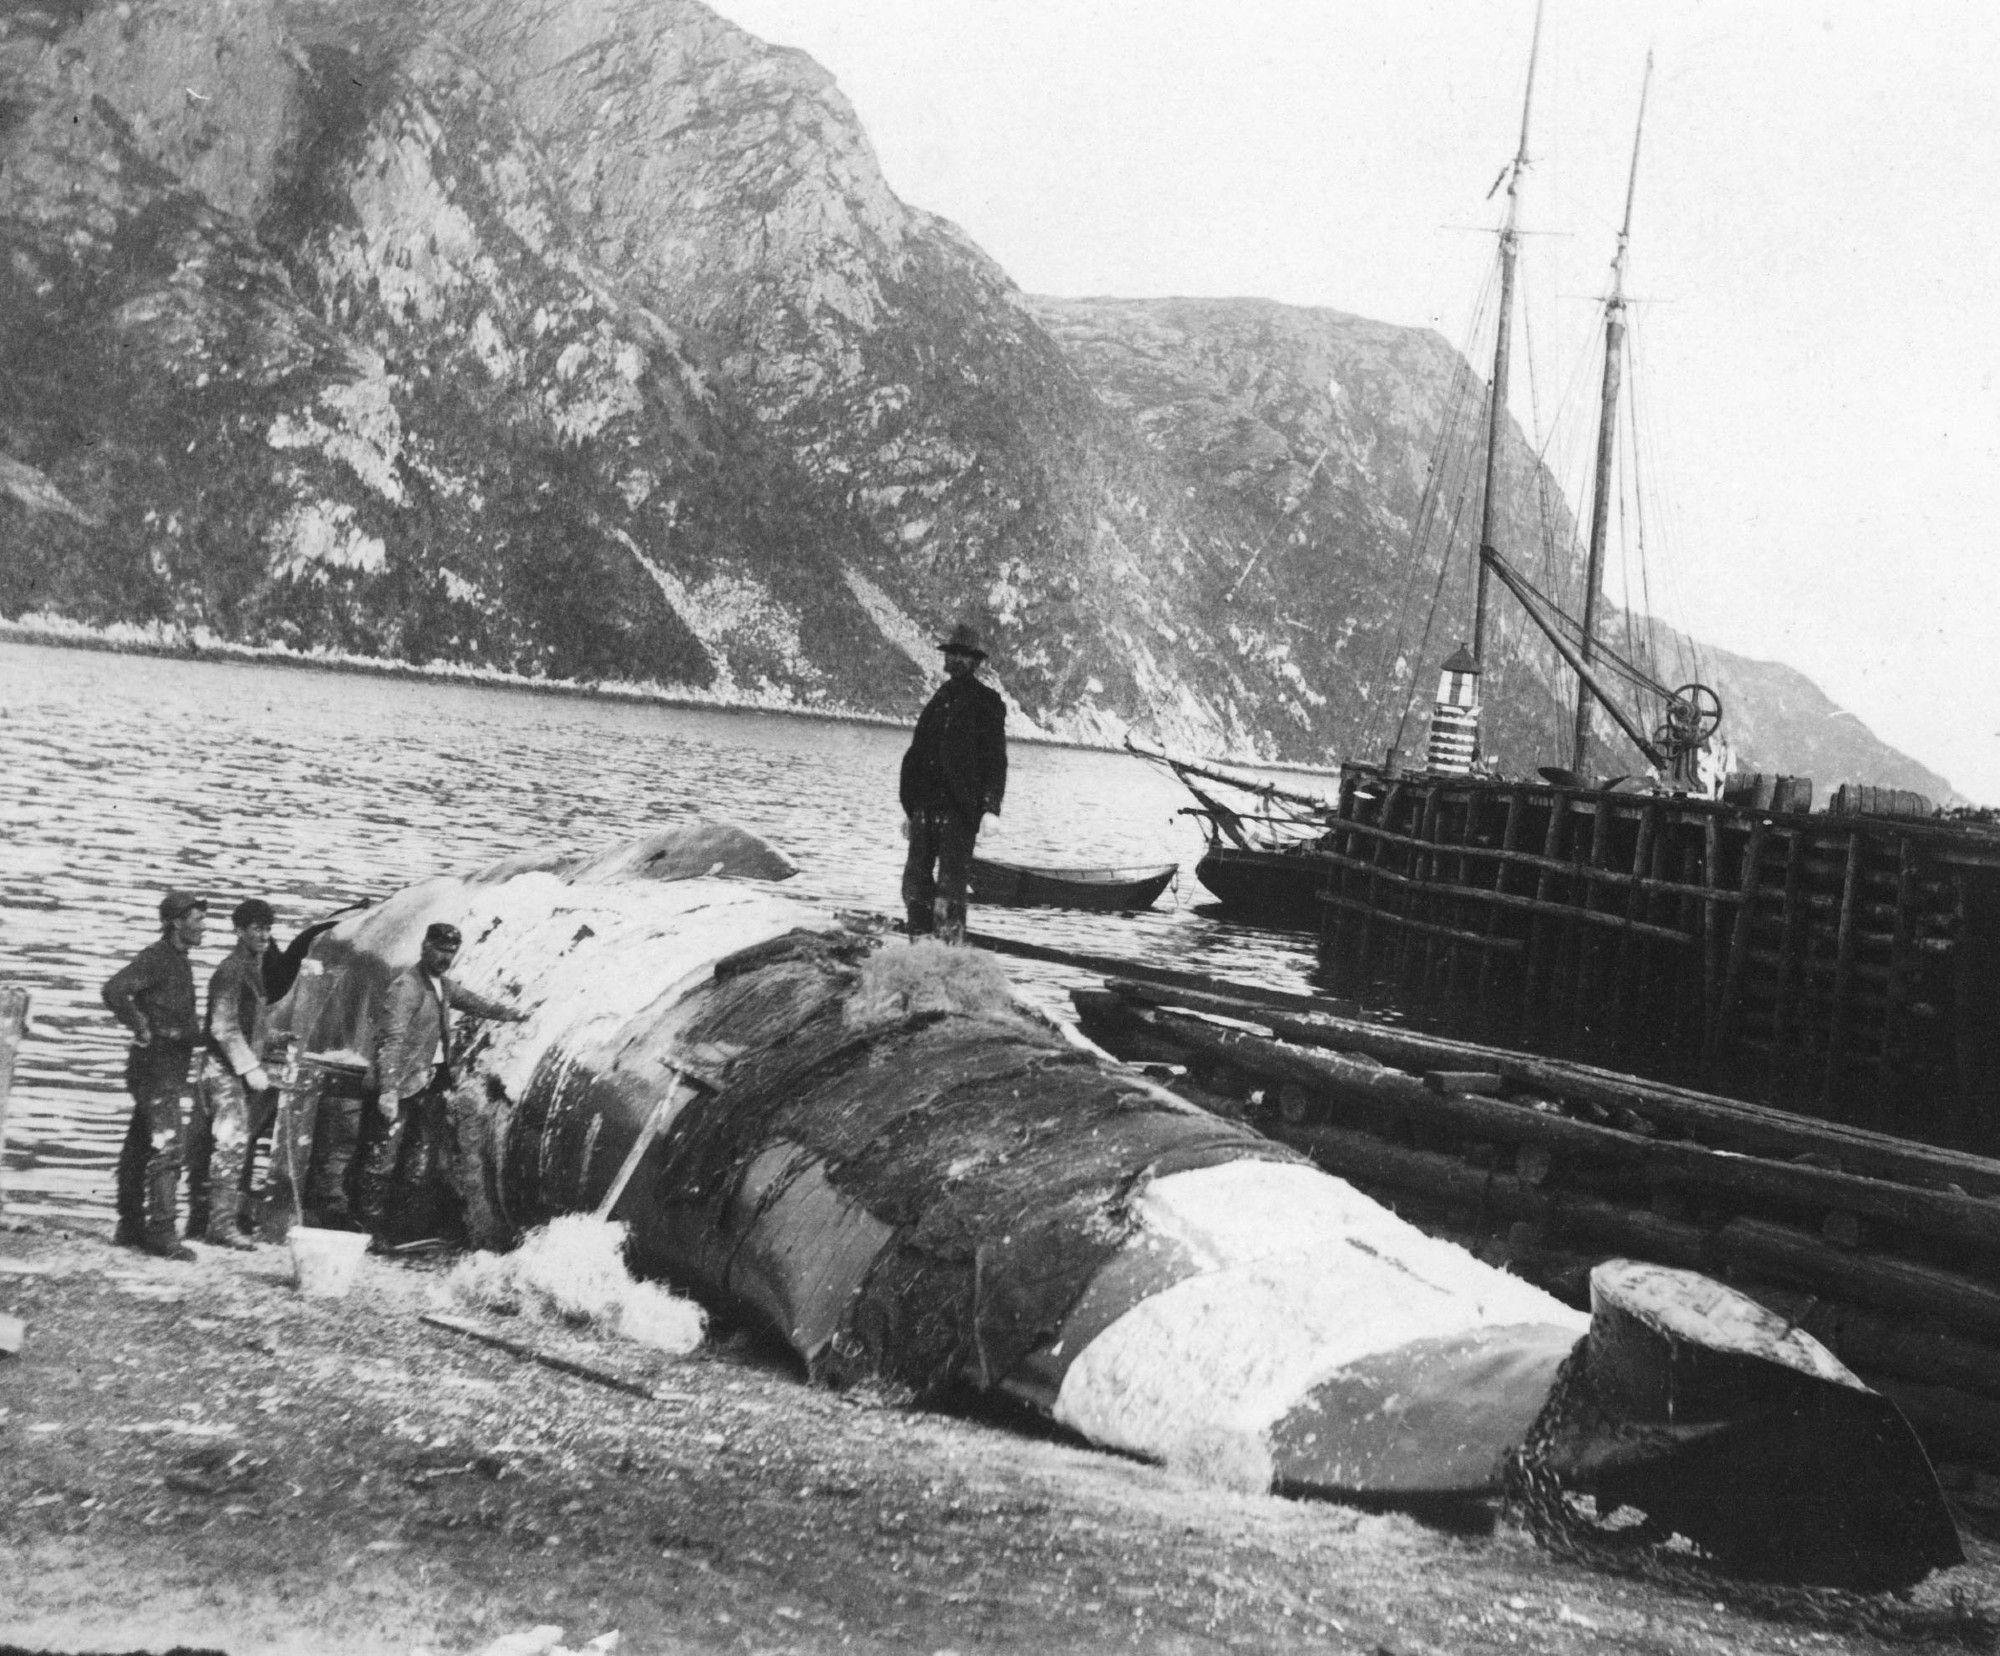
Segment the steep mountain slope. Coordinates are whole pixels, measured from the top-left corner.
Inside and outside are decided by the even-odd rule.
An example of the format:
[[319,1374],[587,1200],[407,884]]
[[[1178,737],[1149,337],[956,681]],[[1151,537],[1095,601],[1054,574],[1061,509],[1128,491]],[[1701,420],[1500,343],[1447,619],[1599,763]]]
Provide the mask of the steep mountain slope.
[[[691,0],[45,0],[0,14],[0,612],[139,622],[246,642],[673,687],[719,698],[908,714],[934,678],[936,632],[961,616],[981,624],[1022,723],[1085,738],[1136,728],[1175,745],[1297,759],[1420,745],[1429,677],[1462,631],[1463,591],[1411,579],[1402,550],[1427,509],[1473,523],[1462,480],[1426,472],[1439,428],[1478,386],[1435,335],[1256,302],[1030,300],[952,225],[895,199],[845,98],[809,58],[762,44]],[[1488,689],[1493,744],[1508,764],[1535,763],[1555,707],[1548,671],[1503,618]],[[1536,534],[1545,482],[1515,433],[1503,500],[1510,533]],[[1757,737],[1782,752],[1784,719],[1764,713]],[[1574,585],[1573,558],[1559,550],[1543,578]]]
[[[1376,758],[1392,744],[1407,758],[1421,751],[1436,668],[1468,631],[1480,488],[1461,451],[1464,423],[1481,417],[1484,386],[1437,334],[1258,300],[1031,299],[1027,302],[1111,407],[1126,413],[1175,474],[1191,480],[1216,507],[1237,570],[1219,629],[1236,645],[1273,650],[1289,645],[1327,699],[1340,753]],[[1698,670],[1724,700],[1731,749],[1740,768],[1814,776],[1822,801],[1844,780],[1915,789],[1942,803],[1954,797],[1949,782],[1885,744],[1792,668],[1731,655],[1657,624],[1651,630],[1657,672],[1671,685]],[[1484,737],[1505,768],[1521,773],[1568,758],[1572,682],[1515,605],[1494,588]],[[1571,515],[1521,433],[1509,425],[1497,540],[1542,590],[1576,612],[1583,579]],[[1638,756],[1601,711],[1593,721],[1596,763],[1607,772],[1639,768]],[[1607,606],[1602,635],[1619,637],[1623,619]],[[1448,542],[1451,556],[1439,581],[1437,551]]]

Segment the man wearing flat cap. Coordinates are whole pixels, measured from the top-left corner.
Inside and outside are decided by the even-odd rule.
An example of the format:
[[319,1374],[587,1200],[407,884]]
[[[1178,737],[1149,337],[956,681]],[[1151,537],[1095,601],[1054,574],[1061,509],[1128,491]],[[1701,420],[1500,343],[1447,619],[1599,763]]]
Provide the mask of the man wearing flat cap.
[[901,886],[911,938],[935,934],[942,942],[959,943],[964,940],[967,886],[974,847],[984,815],[999,815],[1006,785],[1005,705],[998,693],[978,679],[977,670],[986,653],[974,628],[962,622],[940,643],[947,679],[922,711],[900,770],[900,800],[907,819],[909,851]]
[[176,1221],[177,1191],[185,1153],[181,1097],[186,1088],[199,1028],[190,953],[202,941],[207,899],[186,891],[169,891],[157,906],[162,935],[103,985],[102,1001],[132,1033],[124,1078],[135,1105],[117,1167],[118,1243],[168,1258],[191,1262],[196,1256],[178,1240]]
[[462,942],[459,930],[448,923],[432,923],[425,932],[418,963],[399,974],[390,984],[378,1022],[375,1068],[382,1121],[364,1160],[359,1183],[360,1220],[379,1237],[385,1230],[411,1123],[426,1101],[442,1102],[451,1087],[451,1011],[508,1022],[524,1021],[527,1014],[463,988],[448,975]]
[[276,1110],[276,1088],[264,1064],[268,1019],[263,967],[276,917],[270,903],[253,897],[238,904],[231,914],[237,944],[210,978],[207,1000],[206,1049],[198,1065],[188,1143],[188,1237],[227,1247],[246,1247],[239,1226],[250,1184],[252,1147],[259,1133],[268,1129]]

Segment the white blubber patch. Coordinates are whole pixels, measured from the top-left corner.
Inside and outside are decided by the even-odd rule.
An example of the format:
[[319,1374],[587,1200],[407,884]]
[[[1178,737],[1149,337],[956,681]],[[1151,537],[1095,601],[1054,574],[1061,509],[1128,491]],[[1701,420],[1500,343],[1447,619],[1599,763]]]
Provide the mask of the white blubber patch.
[[685,1355],[700,1345],[706,1320],[699,1306],[656,1285],[634,1281],[623,1265],[625,1226],[586,1215],[564,1215],[528,1233],[517,1248],[506,1254],[476,1252],[459,1263],[445,1280],[446,1291],[472,1310],[491,1315],[545,1317],[573,1326],[615,1333],[674,1355]]
[[467,941],[460,976],[477,992],[513,1002],[512,985],[532,984],[532,998],[519,1001],[526,1023],[495,1026],[488,1066],[508,1093],[519,1098],[547,1050],[558,1048],[570,1061],[590,1057],[608,1066],[615,1056],[598,1048],[617,1041],[629,1021],[654,1004],[670,1004],[710,982],[716,960],[797,929],[829,930],[828,917],[755,883],[717,880],[569,884],[548,873],[529,873],[492,885],[467,885],[461,903],[428,911],[427,918],[457,923]]
[[1180,1441],[1167,1447],[1162,1457],[1169,1471],[1190,1483],[1254,1494],[1268,1492],[1274,1476],[1273,1456],[1261,1435],[1211,1426],[1198,1427]]
[[[1161,1178],[1138,1199],[1139,1232],[1129,1248],[1173,1247],[1201,1268],[1130,1309],[1093,1338],[1064,1373],[1054,1418],[1097,1442],[1175,1464],[1214,1459],[1203,1447],[1264,1434],[1320,1382],[1358,1361],[1416,1342],[1516,1324],[1586,1331],[1589,1317],[1448,1243],[1428,1237],[1339,1179],[1308,1166],[1241,1161]],[[1239,1447],[1229,1460],[1248,1463]]]

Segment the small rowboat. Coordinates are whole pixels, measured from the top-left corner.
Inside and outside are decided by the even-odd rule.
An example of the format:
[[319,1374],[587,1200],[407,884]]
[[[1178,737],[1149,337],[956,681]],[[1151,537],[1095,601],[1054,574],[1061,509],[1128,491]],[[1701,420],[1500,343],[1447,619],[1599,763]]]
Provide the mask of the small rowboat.
[[1141,867],[1057,867],[1031,866],[973,857],[968,894],[973,902],[1005,906],[1048,906],[1110,912],[1150,908],[1178,871],[1177,862]]

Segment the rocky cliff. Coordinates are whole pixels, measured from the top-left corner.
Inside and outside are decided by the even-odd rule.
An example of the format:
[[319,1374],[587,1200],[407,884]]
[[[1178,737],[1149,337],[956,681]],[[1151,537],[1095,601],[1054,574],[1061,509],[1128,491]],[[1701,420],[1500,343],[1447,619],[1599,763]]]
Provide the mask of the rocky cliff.
[[[1176,746],[1312,761],[1422,742],[1422,690],[1463,629],[1464,586],[1413,577],[1408,545],[1420,521],[1466,546],[1477,509],[1430,458],[1478,384],[1435,335],[1261,303],[1029,299],[953,226],[894,197],[846,100],[809,58],[762,44],[690,0],[30,0],[0,16],[0,613],[150,624],[196,637],[656,686],[730,700],[909,714],[934,679],[937,630],[964,616],[990,634],[996,673],[1025,724],[1083,739],[1135,729]],[[1514,622],[1502,621],[1488,692],[1492,740],[1511,765],[1545,760],[1556,687]],[[1508,454],[1504,523],[1525,545],[1539,533],[1547,487],[1517,433]],[[1873,781],[1923,786],[1850,719],[1824,762]],[[1759,701],[1749,761],[1787,770],[1788,715]],[[1541,578],[1575,585],[1563,552]]]

